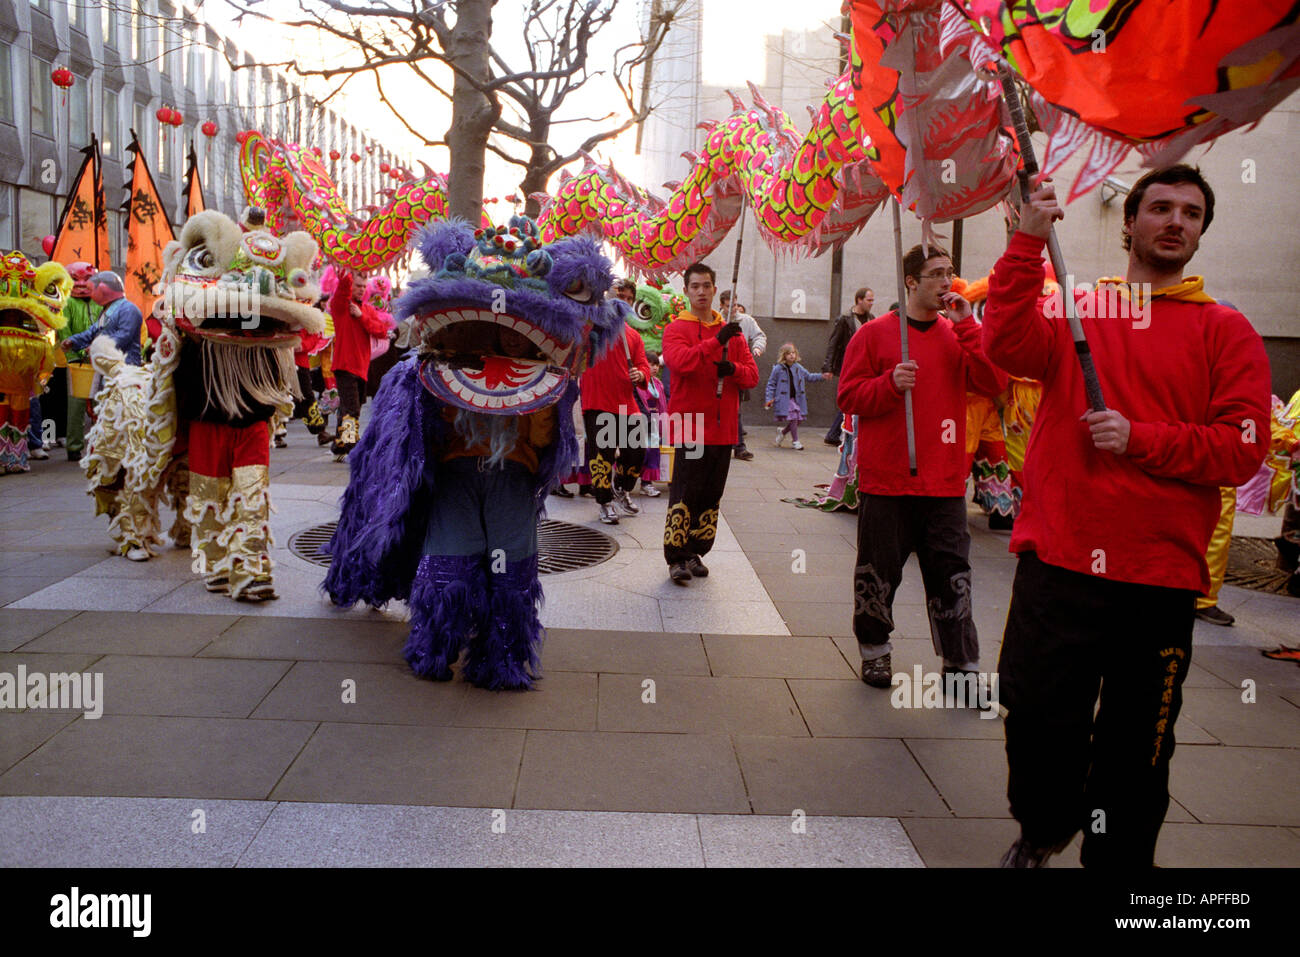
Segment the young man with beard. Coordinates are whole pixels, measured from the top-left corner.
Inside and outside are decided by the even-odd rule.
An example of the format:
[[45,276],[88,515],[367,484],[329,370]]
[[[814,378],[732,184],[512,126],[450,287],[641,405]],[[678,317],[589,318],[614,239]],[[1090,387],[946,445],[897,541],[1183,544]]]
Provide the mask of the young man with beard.
[[669,402],[668,441],[675,449],[664,537],[664,553],[673,583],[687,585],[693,577],[707,577],[708,569],[700,559],[711,550],[716,535],[720,503],[724,490],[733,448],[738,441],[739,391],[757,386],[758,369],[739,322],[727,322],[711,307],[717,290],[715,270],[700,262],[686,268],[683,277],[691,312],[679,313],[663,332],[663,358],[672,375],[672,391]]
[[[971,602],[970,542],[965,496],[968,467],[965,451],[966,392],[994,396],[1006,387],[1006,377],[985,357],[970,303],[951,290],[954,273],[950,255],[940,247],[916,245],[903,257],[909,358],[902,362],[900,318],[892,312],[867,322],[855,334],[846,349],[838,389],[838,407],[858,418],[859,519],[853,626],[862,660],[861,679],[872,687],[889,688],[892,681],[892,606],[906,560],[915,550],[923,579],[932,640],[946,674],[978,673],[979,649]],[[906,439],[905,394],[911,391],[916,453],[916,475],[910,474]]]
[[1084,829],[1082,863],[1092,867],[1150,867],[1168,803],[1168,771],[1184,680],[1190,666],[1195,597],[1210,585],[1205,552],[1220,512],[1220,486],[1238,486],[1256,473],[1269,443],[1269,368],[1261,339],[1243,315],[1205,294],[1202,277],[1183,274],[1214,214],[1214,194],[1197,169],[1182,165],[1147,173],[1134,185],[1124,205],[1123,245],[1129,255],[1125,279],[1102,279],[1096,292],[1075,297],[1108,409],[1090,412],[1072,338],[1058,301],[1041,301],[1044,244],[1054,220],[1064,218],[1050,179],[1043,179],[1025,201],[1018,230],[991,274],[983,337],[990,358],[1013,374],[1042,380],[1043,391],[1026,457],[1024,500],[1009,546],[1019,557],[999,666],[999,698],[1005,707],[1010,806],[1022,833],[1003,858],[1005,867],[1038,867]]

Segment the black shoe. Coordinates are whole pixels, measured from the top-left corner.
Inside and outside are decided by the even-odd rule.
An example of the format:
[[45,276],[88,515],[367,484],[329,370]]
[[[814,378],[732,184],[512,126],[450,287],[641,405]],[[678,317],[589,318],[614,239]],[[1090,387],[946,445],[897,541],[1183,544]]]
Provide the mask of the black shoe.
[[1068,845],[1068,841],[1058,845],[1039,847],[1028,843],[1022,836],[1018,838],[1005,853],[999,864],[999,868],[1046,868],[1051,856],[1061,851]]
[[1201,620],[1213,624],[1221,626],[1232,626],[1235,621],[1234,616],[1221,610],[1216,605],[1202,609],[1198,608],[1195,613],[1196,617]]
[[891,654],[887,653],[871,661],[863,660],[861,668],[861,678],[868,685],[879,688],[889,688],[892,683],[892,667]]
[[551,490],[550,494],[558,497],[570,499],[574,498],[574,494],[561,485],[556,487]]
[[841,440],[839,439],[824,438],[823,443],[829,446],[837,447],[841,444]]
[[578,495],[581,496],[593,497],[592,486],[590,485],[581,485],[580,483]]
[[702,562],[698,556],[693,556],[685,561],[686,567],[693,577],[702,578],[709,576],[709,570]]
[[681,585],[687,585],[693,577],[685,562],[672,563],[669,570],[671,580],[675,583]]
[[736,459],[747,461],[753,460],[754,454],[747,449],[742,449],[735,450],[734,455]]

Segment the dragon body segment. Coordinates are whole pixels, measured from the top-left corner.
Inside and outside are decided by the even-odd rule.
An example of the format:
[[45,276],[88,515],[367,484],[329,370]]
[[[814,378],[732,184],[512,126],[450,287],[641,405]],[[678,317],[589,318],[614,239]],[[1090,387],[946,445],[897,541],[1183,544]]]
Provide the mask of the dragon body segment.
[[247,201],[266,210],[266,227],[276,235],[301,228],[317,241],[325,261],[366,274],[381,270],[403,255],[416,230],[432,221],[447,218],[447,176],[427,170],[421,180],[408,176],[394,189],[382,191],[389,199],[363,221],[346,207],[332,178],[309,148],[264,137],[250,130],[243,135],[238,161]]

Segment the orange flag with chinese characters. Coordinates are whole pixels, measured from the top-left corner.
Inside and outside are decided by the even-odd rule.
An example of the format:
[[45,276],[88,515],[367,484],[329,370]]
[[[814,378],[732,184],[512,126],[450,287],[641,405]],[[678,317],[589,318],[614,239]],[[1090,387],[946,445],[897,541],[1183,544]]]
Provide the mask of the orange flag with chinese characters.
[[185,191],[186,209],[186,219],[206,209],[201,183],[199,178],[196,153],[191,143],[189,152]]
[[128,242],[124,278],[126,297],[141,310],[146,320],[145,327],[157,324],[151,318],[154,301],[161,294],[157,284],[161,281],[163,250],[175,237],[135,133],[132,129],[132,141],[127,150],[133,155],[128,197],[125,205]]
[[82,150],[85,158],[76,176],[59,220],[51,259],[66,265],[80,261],[89,262],[97,268],[108,268],[107,257],[101,258],[98,242],[98,227],[103,217],[102,183],[99,177],[99,170],[97,142],[92,140],[92,144]]

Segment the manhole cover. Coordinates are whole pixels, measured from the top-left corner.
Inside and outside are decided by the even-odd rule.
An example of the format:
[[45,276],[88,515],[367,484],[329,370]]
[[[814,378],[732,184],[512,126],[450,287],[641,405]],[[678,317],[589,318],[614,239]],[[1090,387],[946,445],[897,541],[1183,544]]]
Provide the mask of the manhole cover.
[[[562,573],[596,565],[608,560],[618,551],[618,543],[606,534],[584,526],[547,519],[540,522],[538,527],[539,569],[541,574]],[[322,566],[329,566],[331,558],[324,550],[334,533],[338,522],[331,522],[309,528],[297,533],[290,538],[288,545],[290,551],[306,561]]]
[[1225,583],[1245,588],[1278,594],[1286,594],[1287,574],[1279,570],[1276,565],[1278,554],[1276,545],[1271,538],[1235,537],[1231,539]]

